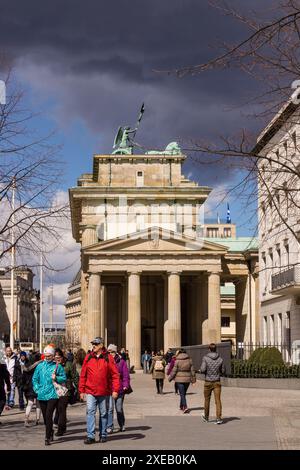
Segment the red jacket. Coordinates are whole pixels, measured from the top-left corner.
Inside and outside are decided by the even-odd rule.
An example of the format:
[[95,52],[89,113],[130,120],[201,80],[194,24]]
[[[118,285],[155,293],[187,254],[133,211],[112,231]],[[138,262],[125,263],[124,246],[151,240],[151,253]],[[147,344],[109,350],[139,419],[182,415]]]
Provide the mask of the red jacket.
[[120,384],[119,372],[112,356],[104,350],[101,355],[97,358],[96,354],[91,353],[86,356],[83,363],[79,381],[79,392],[81,393],[90,394],[94,396],[108,396],[112,394],[112,392],[119,392]]

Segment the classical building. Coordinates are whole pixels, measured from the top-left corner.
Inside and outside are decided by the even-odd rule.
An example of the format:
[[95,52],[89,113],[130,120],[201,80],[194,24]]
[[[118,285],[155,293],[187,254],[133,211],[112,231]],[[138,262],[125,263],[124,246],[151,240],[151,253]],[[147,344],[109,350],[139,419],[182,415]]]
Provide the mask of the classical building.
[[[32,342],[37,343],[39,340],[39,292],[33,288],[33,281],[34,273],[27,267],[20,267],[15,269],[14,284],[14,337],[16,342]],[[2,268],[0,271],[0,337],[4,342],[8,343],[10,338],[11,279],[10,272]]]
[[[69,189],[73,238],[81,244],[80,315],[76,312],[76,299],[73,304],[73,318],[67,307],[66,327],[67,333],[73,322],[80,323],[80,343],[86,349],[90,348],[90,342],[97,334],[105,337],[106,341],[125,346],[129,351],[132,363],[137,369],[140,365],[141,350],[146,347],[154,349],[221,341],[221,283],[235,283],[235,316],[237,341],[254,341],[258,334],[258,314],[257,253],[256,240],[232,237],[205,237],[203,219],[203,205],[211,191],[210,187],[200,186],[183,176],[182,167],[185,157],[177,146],[168,146],[165,152],[152,152],[144,155],[124,154],[93,155],[93,173],[83,175],[79,178],[77,186]],[[78,299],[78,291],[74,290],[74,297]],[[72,304],[71,296],[66,306]]]
[[296,362],[292,352],[298,356],[297,363],[300,357],[296,350],[300,345],[300,212],[299,164],[300,120],[299,105],[289,100],[259,136],[253,152],[261,156],[259,163],[258,181],[259,195],[259,236],[260,272],[261,336],[260,340],[266,344],[281,346],[286,360]]

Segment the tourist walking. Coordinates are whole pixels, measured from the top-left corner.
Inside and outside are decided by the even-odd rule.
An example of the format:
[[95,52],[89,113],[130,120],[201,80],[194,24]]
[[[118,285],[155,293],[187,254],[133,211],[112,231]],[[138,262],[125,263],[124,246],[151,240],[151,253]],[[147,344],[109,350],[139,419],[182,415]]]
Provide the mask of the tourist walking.
[[25,366],[25,363],[28,362],[28,358],[26,352],[24,351],[20,351],[18,356],[15,362],[13,381],[15,385],[18,390],[19,408],[21,410],[25,410],[24,393],[22,382],[22,378],[23,370]]
[[[171,373],[175,364],[176,358],[179,352],[179,350],[177,350],[175,354],[175,355],[172,356],[171,360],[167,366],[167,375],[169,376]],[[174,390],[176,395],[180,394],[179,393],[178,389],[178,385],[177,382],[174,382]]]
[[143,368],[143,373],[147,374],[148,372],[149,374],[150,367],[150,365],[149,367],[151,357],[147,350],[145,350],[145,351],[141,358],[141,364]]
[[62,384],[66,382],[66,377],[64,369],[61,364],[55,364],[54,357],[55,351],[53,347],[47,346],[44,350],[44,360],[36,366],[32,380],[33,388],[39,401],[43,416],[45,425],[45,445],[50,445],[50,443],[53,439],[53,414],[58,400],[58,396],[55,388],[54,383]]
[[196,376],[192,360],[183,348],[177,351],[176,359],[168,380],[171,381],[174,379],[177,384],[180,397],[180,409],[184,414],[189,412],[188,406],[187,408],[186,394],[191,382],[194,385],[196,382]]
[[222,415],[221,392],[221,386],[220,377],[226,373],[225,368],[223,360],[216,351],[216,346],[213,342],[209,346],[209,353],[203,357],[200,372],[205,375],[204,390],[204,415],[201,416],[204,422],[209,422],[209,414],[211,394],[213,390],[215,399],[216,409],[216,419],[215,424],[222,424]]
[[36,416],[35,425],[38,425],[40,420],[40,414],[41,412],[40,405],[37,399],[37,395],[34,390],[32,380],[35,369],[38,364],[42,362],[40,353],[36,353],[33,357],[33,364],[26,358],[22,374],[22,386],[27,403],[25,411],[25,419],[24,426],[29,428],[30,424],[30,415],[32,408],[35,402],[36,408]]
[[150,373],[152,373],[152,377],[156,382],[157,394],[163,394],[163,389],[165,374],[165,370],[166,362],[160,350],[152,359],[151,367],[150,369]]
[[7,404],[6,409],[10,409],[14,407],[15,399],[15,390],[16,384],[14,380],[15,376],[14,375],[17,358],[17,356],[10,347],[6,347],[5,354],[6,355],[5,362],[10,378],[10,385],[11,383],[10,391],[7,395]]
[[126,393],[130,386],[130,377],[128,368],[126,362],[117,352],[117,346],[113,344],[110,344],[107,349],[114,359],[116,365],[120,376],[120,386],[118,396],[115,400],[110,396],[108,415],[107,432],[112,434],[114,427],[113,423],[114,419],[114,407],[115,407],[117,416],[117,420],[119,425],[119,431],[121,432],[125,431],[124,399]]
[[54,359],[56,363],[61,365],[64,369],[66,377],[66,381],[65,384],[69,392],[66,395],[59,397],[55,409],[54,424],[58,426],[58,429],[55,435],[58,436],[62,436],[66,431],[67,415],[66,415],[68,403],[69,403],[73,387],[78,388],[78,381],[79,377],[77,373],[75,364],[71,361],[67,360],[64,356],[63,351],[59,348],[55,348],[55,354]]
[[11,388],[10,375],[5,364],[0,363],[0,417],[1,415],[6,403],[6,399],[5,386],[6,384],[6,389],[7,393],[9,393]]
[[96,337],[92,342],[93,351],[87,355],[84,361],[80,375],[79,386],[80,397],[83,401],[86,394],[87,402],[87,437],[84,442],[86,444],[91,444],[95,443],[95,425],[97,408],[99,408],[99,442],[103,443],[107,441],[107,424],[109,399],[112,394],[112,399],[117,399],[119,394],[120,386],[119,373],[113,357],[108,353],[104,346],[104,340],[100,337]]

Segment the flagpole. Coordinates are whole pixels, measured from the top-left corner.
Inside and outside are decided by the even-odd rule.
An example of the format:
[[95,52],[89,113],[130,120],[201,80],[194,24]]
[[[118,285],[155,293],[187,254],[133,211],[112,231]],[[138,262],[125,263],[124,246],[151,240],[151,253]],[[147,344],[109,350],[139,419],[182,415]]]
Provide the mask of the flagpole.
[[10,323],[10,347],[14,350],[14,280],[15,258],[15,232],[14,234],[15,226],[15,197],[16,179],[14,175],[12,182],[12,215],[11,220],[12,220],[11,243],[11,288]]

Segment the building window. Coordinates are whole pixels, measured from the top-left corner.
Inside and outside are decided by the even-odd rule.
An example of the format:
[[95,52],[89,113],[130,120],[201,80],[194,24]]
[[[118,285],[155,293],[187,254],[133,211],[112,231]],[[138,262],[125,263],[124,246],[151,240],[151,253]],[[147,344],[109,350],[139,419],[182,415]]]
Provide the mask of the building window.
[[218,236],[218,228],[216,228],[210,227],[212,228],[207,228],[207,237],[210,238],[217,238]]
[[286,262],[288,268],[289,266],[289,261],[290,263],[289,256],[289,244],[287,243],[285,243],[284,248],[285,246],[286,256]]
[[144,186],[144,172],[140,170],[136,172],[136,185],[137,187],[141,187]]
[[267,344],[268,343],[267,326],[267,318],[265,315],[263,318],[263,334],[264,344]]
[[230,317],[223,317],[222,315],[221,320],[221,327],[230,327]]
[[283,314],[279,313],[277,319],[277,340],[279,345],[281,345],[282,341],[282,315]]
[[274,315],[270,315],[270,344],[273,345],[274,345],[274,338],[275,340],[274,335]]
[[224,238],[230,238],[231,236],[231,228],[224,228]]
[[280,245],[278,244],[276,244],[277,260],[277,268],[278,266],[281,270],[281,252]]
[[271,271],[273,274],[273,266],[274,268],[273,259],[273,254],[272,249],[269,249],[269,255],[270,261]]

